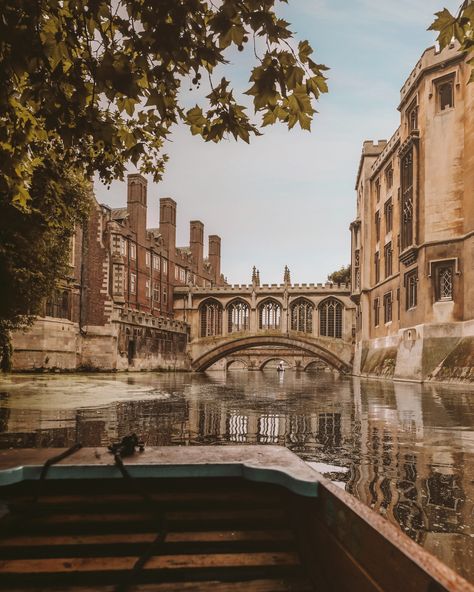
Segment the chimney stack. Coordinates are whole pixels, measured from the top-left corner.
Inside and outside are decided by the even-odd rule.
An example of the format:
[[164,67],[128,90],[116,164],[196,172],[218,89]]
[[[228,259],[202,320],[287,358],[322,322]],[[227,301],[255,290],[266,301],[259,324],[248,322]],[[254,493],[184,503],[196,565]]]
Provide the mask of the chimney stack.
[[131,228],[136,234],[138,244],[144,244],[146,235],[147,196],[147,181],[141,174],[131,174],[127,176],[127,209]]
[[160,198],[160,224],[159,228],[165,245],[169,252],[170,257],[174,260],[174,253],[176,245],[176,203],[172,198],[167,197],[163,198]]
[[220,284],[221,268],[221,238],[216,235],[209,235],[209,262],[211,263],[213,272],[214,280],[216,284]]
[[190,247],[193,260],[196,266],[196,273],[201,276],[203,269],[204,243],[204,227],[203,222],[196,220],[190,222]]

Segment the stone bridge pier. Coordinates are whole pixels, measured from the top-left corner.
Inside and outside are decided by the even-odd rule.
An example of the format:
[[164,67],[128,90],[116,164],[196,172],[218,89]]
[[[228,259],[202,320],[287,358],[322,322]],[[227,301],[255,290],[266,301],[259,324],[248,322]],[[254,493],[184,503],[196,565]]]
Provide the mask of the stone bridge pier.
[[231,285],[208,287],[185,286],[174,288],[174,317],[190,325],[189,353],[193,371],[204,371],[220,360],[241,351],[251,352],[255,348],[275,349],[275,358],[281,348],[297,350],[314,360],[319,359],[328,365],[342,372],[350,372],[352,368],[355,306],[350,299],[350,286],[328,284],[291,284],[288,280],[282,284],[260,285],[254,273],[254,281],[249,285]]

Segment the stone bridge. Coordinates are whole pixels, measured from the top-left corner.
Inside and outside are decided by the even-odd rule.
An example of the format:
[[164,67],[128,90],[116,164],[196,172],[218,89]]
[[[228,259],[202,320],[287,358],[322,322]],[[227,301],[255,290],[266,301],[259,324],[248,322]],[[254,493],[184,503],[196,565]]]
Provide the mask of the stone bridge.
[[238,351],[262,347],[289,348],[319,359],[341,372],[349,372],[352,368],[354,324],[354,305],[350,299],[350,286],[328,284],[265,284],[260,286],[256,281],[249,285],[232,285],[213,287],[181,286],[174,289],[174,308],[175,318],[183,321],[190,326],[189,354],[193,371],[204,371],[218,361]]

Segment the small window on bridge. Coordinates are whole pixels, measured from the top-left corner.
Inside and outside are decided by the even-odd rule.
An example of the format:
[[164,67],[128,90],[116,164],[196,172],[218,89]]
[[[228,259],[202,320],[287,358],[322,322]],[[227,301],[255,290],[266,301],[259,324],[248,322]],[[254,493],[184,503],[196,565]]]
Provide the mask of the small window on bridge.
[[222,334],[222,307],[219,302],[209,301],[202,304],[200,310],[201,332],[201,337],[213,336]]
[[259,328],[265,330],[280,329],[281,313],[281,306],[277,301],[270,300],[261,304],[259,308]]
[[230,304],[227,309],[228,319],[228,332],[231,333],[249,330],[249,305],[243,301],[237,301]]
[[322,302],[319,307],[320,323],[320,335],[329,337],[342,338],[342,321],[343,305],[338,301],[334,299],[329,299]]
[[307,301],[302,299],[295,302],[291,307],[291,330],[307,333],[312,333],[313,327],[313,305]]

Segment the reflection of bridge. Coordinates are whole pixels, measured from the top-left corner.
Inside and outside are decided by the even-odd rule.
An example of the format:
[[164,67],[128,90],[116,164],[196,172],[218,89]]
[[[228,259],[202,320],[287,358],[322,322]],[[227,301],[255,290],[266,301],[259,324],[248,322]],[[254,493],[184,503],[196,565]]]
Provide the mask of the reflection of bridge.
[[174,310],[176,318],[190,324],[190,341],[189,350],[192,368],[196,371],[204,371],[218,361],[238,351],[261,347],[289,348],[303,352],[307,355],[321,360],[340,371],[350,371],[353,352],[353,321],[354,307],[349,297],[350,289],[347,285],[337,286],[330,284],[276,284],[259,286],[255,281],[251,285],[212,287],[198,287],[190,286],[174,288]]

